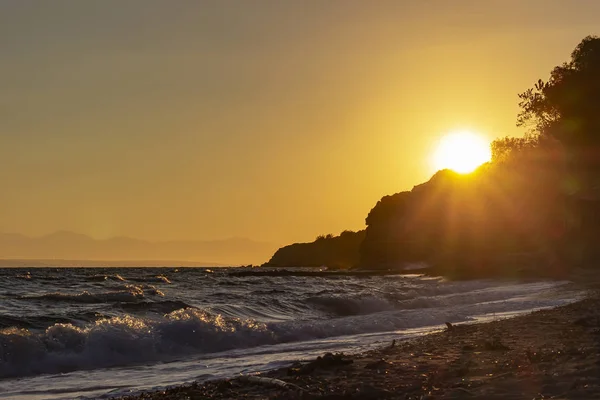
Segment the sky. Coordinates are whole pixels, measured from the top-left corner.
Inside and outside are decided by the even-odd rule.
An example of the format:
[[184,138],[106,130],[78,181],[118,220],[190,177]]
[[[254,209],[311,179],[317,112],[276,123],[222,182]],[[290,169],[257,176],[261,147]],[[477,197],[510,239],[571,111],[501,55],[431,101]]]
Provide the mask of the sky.
[[208,239],[243,237],[278,243],[310,241],[319,234],[362,229],[366,215],[382,196],[410,189],[433,174],[429,156],[438,139],[452,129],[472,129],[488,139],[524,133],[515,127],[518,95],[565,60],[583,36],[599,33],[600,2],[593,0],[498,0],[294,1],[106,0],[102,1],[58,0],[51,1],[5,0],[0,3],[0,231],[39,235],[66,229],[95,237],[130,236],[149,240]]

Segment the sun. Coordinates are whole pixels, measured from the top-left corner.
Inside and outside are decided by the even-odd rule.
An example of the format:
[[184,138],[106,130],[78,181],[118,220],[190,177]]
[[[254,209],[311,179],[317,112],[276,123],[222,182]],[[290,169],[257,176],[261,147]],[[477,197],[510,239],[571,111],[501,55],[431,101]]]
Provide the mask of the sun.
[[484,140],[482,136],[469,131],[455,131],[444,135],[440,140],[432,156],[433,165],[436,170],[446,169],[450,169],[460,173],[469,173],[473,171],[478,167],[491,160],[491,151],[489,143]]

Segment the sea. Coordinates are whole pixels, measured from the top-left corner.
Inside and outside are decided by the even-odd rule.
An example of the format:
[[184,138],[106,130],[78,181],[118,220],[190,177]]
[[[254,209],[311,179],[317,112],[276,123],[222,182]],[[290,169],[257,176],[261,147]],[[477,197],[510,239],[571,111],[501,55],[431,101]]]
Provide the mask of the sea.
[[407,271],[403,274],[372,274],[334,273],[289,269],[282,271],[257,268],[112,268],[0,268],[0,399],[105,399],[192,382],[255,373],[288,365],[294,361],[310,359],[328,352],[357,353],[442,329],[445,323],[472,323],[499,318],[505,318],[539,309],[554,307],[575,301],[585,294],[568,281],[533,280],[529,281],[485,280],[452,281]]

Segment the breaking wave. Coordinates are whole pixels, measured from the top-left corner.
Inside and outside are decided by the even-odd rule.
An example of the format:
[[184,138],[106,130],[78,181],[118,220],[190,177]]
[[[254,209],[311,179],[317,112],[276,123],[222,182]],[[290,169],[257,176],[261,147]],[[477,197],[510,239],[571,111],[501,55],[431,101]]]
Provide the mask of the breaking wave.
[[340,316],[363,315],[386,311],[400,310],[438,308],[499,301],[526,296],[533,291],[547,290],[556,286],[557,282],[541,282],[533,284],[520,284],[501,286],[482,286],[481,282],[477,282],[480,288],[468,287],[469,283],[465,282],[454,286],[435,286],[404,291],[399,293],[386,293],[379,296],[369,295],[350,296],[334,295],[319,295],[307,298],[306,301],[327,314],[334,316]]
[[[365,304],[357,303],[358,311],[367,304],[384,307],[388,310],[365,315],[355,315],[337,318],[260,322],[254,319],[230,317],[200,309],[184,308],[173,311],[161,316],[147,317],[138,317],[128,314],[121,317],[105,318],[79,326],[69,323],[57,323],[38,333],[26,329],[8,328],[0,330],[0,378],[46,373],[61,373],[75,370],[101,368],[153,361],[169,360],[182,355],[211,353],[258,346],[359,334],[390,331],[440,325],[447,321],[454,322],[466,321],[477,315],[555,306],[570,300],[544,299],[523,297],[518,300],[508,301],[491,301],[424,309],[390,309],[391,305],[367,299]],[[338,307],[335,302],[315,300],[328,306]],[[341,301],[340,307],[347,307],[349,303]]]
[[41,333],[35,333],[26,329],[10,328],[0,330],[0,378],[46,373],[59,373],[82,369],[98,368],[165,359],[190,352],[211,352],[266,343],[273,342],[273,335],[265,325],[251,320],[243,320],[235,318],[226,318],[199,310],[187,308],[174,311],[158,319],[138,318],[130,315],[99,320],[81,327],[68,323],[54,324]]

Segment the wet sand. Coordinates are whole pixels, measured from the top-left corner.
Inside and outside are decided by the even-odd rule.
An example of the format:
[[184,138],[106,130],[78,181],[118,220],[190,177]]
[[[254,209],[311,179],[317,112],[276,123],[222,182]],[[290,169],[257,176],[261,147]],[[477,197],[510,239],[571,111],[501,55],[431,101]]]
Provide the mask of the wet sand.
[[[384,348],[358,355],[324,355],[320,359],[257,375],[266,379],[255,382],[240,377],[194,384],[122,398],[127,400],[154,399],[407,399],[589,399],[600,398],[600,296],[593,291],[586,299],[560,308],[538,311],[513,318],[486,323],[456,325],[444,331],[405,341],[399,341]],[[287,387],[280,387],[274,379],[288,383]]]

